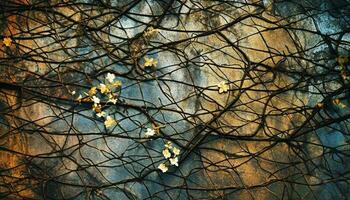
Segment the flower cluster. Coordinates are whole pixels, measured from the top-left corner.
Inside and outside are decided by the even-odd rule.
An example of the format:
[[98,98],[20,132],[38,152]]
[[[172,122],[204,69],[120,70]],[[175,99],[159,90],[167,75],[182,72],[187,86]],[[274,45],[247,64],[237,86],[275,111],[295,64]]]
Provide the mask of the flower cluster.
[[[97,87],[95,86],[90,88],[90,90],[86,93],[84,94],[87,96],[83,97],[81,93],[77,99],[80,103],[80,101],[92,101],[93,103],[92,109],[96,114],[97,117],[104,118],[104,124],[107,128],[115,125],[117,122],[114,118],[108,115],[104,110],[105,106],[109,103],[116,104],[117,102],[117,95],[116,91],[121,88],[122,84],[120,81],[116,81],[115,79],[115,75],[110,73],[108,73],[105,78],[105,79],[104,83],[100,83]],[[99,96],[103,96],[101,98],[107,99],[106,103],[104,104],[103,105]],[[75,90],[74,93],[75,95]]]
[[178,155],[180,154],[180,150],[177,148],[172,146],[172,144],[169,140],[164,146],[162,153],[164,157],[164,158],[168,160],[170,164],[166,163],[168,162],[162,163],[158,166],[158,170],[159,169],[164,173],[168,171],[169,167],[171,165],[178,166]]

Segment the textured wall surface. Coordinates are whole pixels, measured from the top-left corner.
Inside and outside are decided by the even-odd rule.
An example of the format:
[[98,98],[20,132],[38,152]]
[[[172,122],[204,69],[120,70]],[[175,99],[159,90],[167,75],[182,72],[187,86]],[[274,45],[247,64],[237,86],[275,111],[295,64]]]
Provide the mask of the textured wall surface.
[[[349,95],[348,73],[350,2],[346,0],[301,0],[297,1],[265,0],[220,1],[210,0],[44,0],[1,0],[0,27],[2,42],[0,52],[0,125],[0,198],[7,199],[249,199],[267,200],[274,199],[350,199]],[[163,151],[169,141],[179,150],[178,166],[172,165]],[[163,172],[157,167],[164,162],[169,171]],[[110,91],[104,93],[101,83],[109,86]],[[115,77],[113,84],[107,80],[112,73]],[[108,116],[116,122],[107,126]],[[147,137],[148,130],[154,130],[155,135]],[[92,87],[97,87],[97,94],[91,94]],[[106,115],[102,117],[97,116],[103,111]],[[102,106],[100,112],[94,105]],[[101,99],[97,104],[93,97]],[[171,152],[174,159],[177,153]]]

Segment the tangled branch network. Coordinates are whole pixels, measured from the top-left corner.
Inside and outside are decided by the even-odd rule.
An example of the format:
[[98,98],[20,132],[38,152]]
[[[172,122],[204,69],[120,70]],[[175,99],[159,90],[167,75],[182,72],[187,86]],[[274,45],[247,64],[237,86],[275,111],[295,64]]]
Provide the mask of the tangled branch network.
[[183,199],[271,200],[269,199],[350,199],[350,194],[350,84],[349,61],[350,39],[350,0],[96,0],[0,0],[0,199]]

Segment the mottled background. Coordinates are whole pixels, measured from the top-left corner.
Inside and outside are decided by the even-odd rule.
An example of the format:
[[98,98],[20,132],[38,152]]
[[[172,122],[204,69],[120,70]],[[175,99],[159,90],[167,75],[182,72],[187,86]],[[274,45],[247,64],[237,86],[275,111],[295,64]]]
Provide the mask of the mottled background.
[[[235,0],[122,0],[0,0],[0,24],[1,38],[10,37],[13,42],[9,47],[1,43],[0,58],[0,109],[0,198],[5,199],[244,199],[318,199],[323,200],[350,199],[349,94],[348,73],[350,2],[346,0]],[[76,97],[103,81],[107,73],[112,73],[122,82],[117,104],[105,108],[119,122],[114,128],[107,128],[91,109],[91,101],[77,102]],[[164,161],[162,150],[166,141],[170,141],[181,150],[179,167],[172,166],[164,174],[156,167]],[[146,128],[162,126],[158,135],[152,138],[145,137]],[[154,58],[159,62],[153,69],[143,67],[145,57]],[[217,84],[224,80],[231,86],[228,92],[219,94]],[[144,37],[145,29],[155,27],[159,32],[149,37]]]

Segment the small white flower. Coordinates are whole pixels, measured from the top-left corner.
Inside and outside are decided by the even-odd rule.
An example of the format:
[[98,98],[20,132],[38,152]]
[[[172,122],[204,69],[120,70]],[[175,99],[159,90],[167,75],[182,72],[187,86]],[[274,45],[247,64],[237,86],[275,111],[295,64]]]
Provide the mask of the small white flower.
[[176,156],[180,154],[180,150],[178,148],[174,147],[172,150],[173,152]]
[[169,148],[168,150],[167,148],[162,151],[164,157],[167,159],[171,157],[171,152],[170,154]]
[[227,92],[229,88],[229,85],[224,81],[222,81],[218,84],[217,85],[219,89],[219,92],[220,94],[224,92]]
[[159,169],[164,173],[168,171],[168,167],[163,163],[159,165],[158,168]]
[[101,118],[101,117],[105,117],[106,115],[106,113],[102,111],[102,112],[96,114],[97,116]]
[[147,128],[147,130],[145,134],[145,136],[150,137],[156,134],[155,130],[150,128]]
[[171,149],[172,147],[172,143],[169,141],[168,140],[164,146],[166,148]]
[[118,99],[109,99],[108,102],[110,102],[114,104],[116,104],[117,100]]
[[98,97],[94,96],[93,95],[92,100],[95,104],[99,104],[100,103],[100,99]]
[[113,83],[115,78],[115,75],[110,73],[107,73],[106,79],[109,83]]
[[72,91],[71,94],[74,95],[76,94],[76,91]]
[[170,158],[169,160],[171,165],[179,166],[178,165],[178,157],[174,157],[176,158]]
[[105,121],[104,124],[107,128],[112,126],[116,124],[117,123],[116,120],[114,120],[111,116],[107,116]]
[[104,84],[100,83],[100,84],[99,88],[102,94],[106,93],[110,91],[108,87]]

